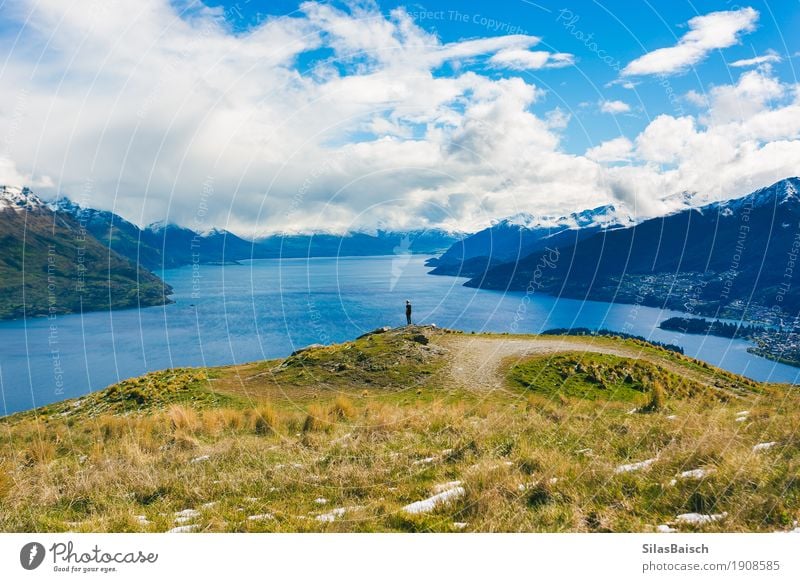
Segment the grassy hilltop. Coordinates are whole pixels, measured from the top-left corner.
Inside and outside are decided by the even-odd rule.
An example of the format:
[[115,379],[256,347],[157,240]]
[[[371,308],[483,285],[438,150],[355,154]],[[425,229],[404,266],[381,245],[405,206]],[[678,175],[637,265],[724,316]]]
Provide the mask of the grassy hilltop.
[[350,343],[309,349],[282,360],[218,368],[169,370],[131,379],[94,394],[0,420],[0,531],[497,531],[770,531],[794,529],[800,513],[800,396],[789,386],[759,384],[643,342],[597,337],[470,335],[417,326],[368,335]]

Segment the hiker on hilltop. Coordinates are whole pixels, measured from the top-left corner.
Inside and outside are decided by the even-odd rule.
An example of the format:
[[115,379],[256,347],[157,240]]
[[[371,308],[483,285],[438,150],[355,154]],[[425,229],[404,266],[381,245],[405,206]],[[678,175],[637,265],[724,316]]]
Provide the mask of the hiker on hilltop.
[[412,307],[411,303],[408,299],[406,302],[405,309],[406,317],[407,321],[407,325],[411,325],[412,323],[411,314],[412,316]]

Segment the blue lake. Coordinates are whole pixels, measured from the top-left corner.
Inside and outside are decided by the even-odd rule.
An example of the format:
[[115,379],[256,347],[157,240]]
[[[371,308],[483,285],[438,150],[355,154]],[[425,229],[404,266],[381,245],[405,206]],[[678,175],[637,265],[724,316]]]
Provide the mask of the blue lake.
[[405,324],[404,301],[413,301],[415,322],[470,331],[537,332],[556,327],[608,328],[682,346],[687,354],[757,380],[798,383],[800,370],[748,354],[745,341],[713,337],[683,335],[658,329],[658,323],[676,312],[644,307],[562,299],[540,294],[505,293],[464,288],[464,279],[430,276],[421,256],[257,260],[242,265],[186,267],[163,272],[164,279],[175,288],[174,303],[163,307],[62,316],[54,320],[36,319],[0,323],[0,413],[7,414],[98,390],[120,380],[167,367],[220,365],[286,356],[297,348],[313,343],[341,342],[381,326]]

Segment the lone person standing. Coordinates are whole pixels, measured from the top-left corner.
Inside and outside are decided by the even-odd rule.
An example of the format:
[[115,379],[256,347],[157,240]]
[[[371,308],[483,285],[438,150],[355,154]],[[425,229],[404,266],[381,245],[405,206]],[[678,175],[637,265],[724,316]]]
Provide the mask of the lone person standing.
[[406,300],[405,310],[407,322],[407,325],[411,325],[412,321],[412,306],[410,301]]

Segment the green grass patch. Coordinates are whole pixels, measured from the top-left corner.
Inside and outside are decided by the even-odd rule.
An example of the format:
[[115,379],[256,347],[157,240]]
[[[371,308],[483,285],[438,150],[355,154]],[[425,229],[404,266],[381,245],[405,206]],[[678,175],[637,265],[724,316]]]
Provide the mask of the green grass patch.
[[637,360],[608,354],[569,352],[552,356],[542,356],[528,359],[512,366],[507,375],[508,380],[513,386],[520,387],[554,400],[569,398],[593,401],[620,401],[644,405],[653,400],[647,397],[656,394],[658,398],[700,396],[724,398],[701,384],[643,360]]

